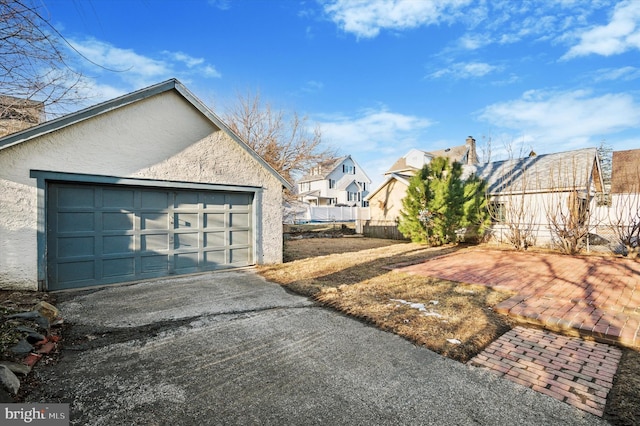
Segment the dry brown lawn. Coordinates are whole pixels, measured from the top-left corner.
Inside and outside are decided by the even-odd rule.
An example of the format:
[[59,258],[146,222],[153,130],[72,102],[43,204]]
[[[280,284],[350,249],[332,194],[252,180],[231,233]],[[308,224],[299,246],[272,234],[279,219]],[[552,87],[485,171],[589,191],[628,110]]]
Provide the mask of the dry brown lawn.
[[[465,363],[515,324],[511,319],[493,312],[492,307],[512,294],[477,286],[391,271],[393,265],[413,263],[462,249],[457,247],[430,248],[416,244],[358,237],[337,238],[308,238],[285,241],[285,264],[258,267],[260,272],[266,279],[280,284],[295,292],[312,297],[321,304],[370,323],[384,330],[393,332],[443,355]],[[640,425],[640,352],[624,349],[614,385],[607,399],[605,419],[614,425]]]
[[338,238],[310,238],[287,241],[285,245],[286,258],[290,261],[280,265],[263,266],[258,269],[266,279],[279,283],[298,293],[310,296],[323,305],[368,322],[382,329],[394,332],[414,342],[451,358],[465,362],[512,326],[509,319],[493,312],[492,307],[512,294],[483,287],[395,272],[387,268],[394,265],[412,263],[458,250],[458,247],[430,248],[416,244],[357,237]]

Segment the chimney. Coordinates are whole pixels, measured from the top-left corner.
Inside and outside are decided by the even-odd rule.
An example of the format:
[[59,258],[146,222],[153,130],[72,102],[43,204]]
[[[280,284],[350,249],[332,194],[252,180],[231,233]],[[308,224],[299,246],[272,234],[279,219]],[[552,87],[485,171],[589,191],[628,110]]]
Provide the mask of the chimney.
[[469,136],[466,140],[466,144],[469,148],[468,151],[467,160],[467,164],[471,165],[473,164],[477,164],[478,162],[477,154],[476,149],[476,140],[471,136]]

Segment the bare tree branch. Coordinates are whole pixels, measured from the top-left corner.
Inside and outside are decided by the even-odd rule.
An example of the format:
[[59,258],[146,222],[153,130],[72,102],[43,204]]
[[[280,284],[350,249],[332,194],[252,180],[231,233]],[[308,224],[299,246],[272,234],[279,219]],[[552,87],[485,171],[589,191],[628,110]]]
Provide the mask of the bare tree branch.
[[287,115],[281,110],[274,110],[270,104],[262,102],[260,91],[255,94],[247,93],[246,95],[238,94],[235,104],[228,107],[224,117],[229,127],[286,179],[292,181],[312,165],[335,155],[333,151],[322,146],[322,135],[320,130],[317,126],[312,131],[308,129],[308,118],[294,113]]
[[[52,112],[50,108],[55,105],[57,110],[61,112],[80,101],[81,97],[78,90],[82,75],[71,68],[66,61],[65,54],[59,42],[67,42],[37,10],[41,5],[29,0],[0,0],[0,64],[0,93],[3,97],[0,106],[0,116],[5,117],[14,115],[16,110],[25,106],[24,101],[32,101],[40,103],[43,109]],[[3,129],[0,123],[0,131],[6,133],[8,129]]]

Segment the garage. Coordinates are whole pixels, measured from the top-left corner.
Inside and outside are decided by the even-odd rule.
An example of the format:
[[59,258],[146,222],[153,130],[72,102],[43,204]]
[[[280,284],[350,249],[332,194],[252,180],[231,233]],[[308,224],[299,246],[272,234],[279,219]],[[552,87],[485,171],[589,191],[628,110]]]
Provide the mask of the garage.
[[283,262],[282,212],[283,192],[292,185],[242,140],[214,113],[177,80],[172,79],[0,138],[0,288],[44,291],[82,288],[222,269]]
[[70,183],[49,183],[47,190],[47,270],[49,289],[54,290],[105,284],[178,274],[182,274],[251,265],[252,261],[252,193],[184,190]]

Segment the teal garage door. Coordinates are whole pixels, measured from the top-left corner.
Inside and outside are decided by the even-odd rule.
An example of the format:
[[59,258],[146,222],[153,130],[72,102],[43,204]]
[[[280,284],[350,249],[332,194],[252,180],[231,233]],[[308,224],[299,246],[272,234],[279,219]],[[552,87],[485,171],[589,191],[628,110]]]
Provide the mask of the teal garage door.
[[142,187],[49,183],[47,190],[47,263],[48,289],[53,290],[91,286],[250,265],[253,261],[252,210],[253,193],[219,192],[214,191],[157,189]]

